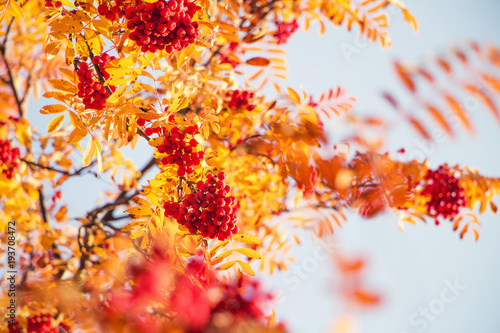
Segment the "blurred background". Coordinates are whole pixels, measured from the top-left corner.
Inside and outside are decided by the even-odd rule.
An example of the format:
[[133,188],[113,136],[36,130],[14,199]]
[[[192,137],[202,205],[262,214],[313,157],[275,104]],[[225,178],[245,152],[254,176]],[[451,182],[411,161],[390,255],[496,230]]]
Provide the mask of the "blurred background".
[[[488,176],[500,176],[500,160],[497,147],[500,137],[500,127],[484,107],[471,108],[469,114],[476,131],[475,136],[469,136],[463,127],[457,126],[458,137],[425,141],[397,114],[381,96],[383,91],[390,91],[401,102],[406,95],[393,69],[393,60],[430,64],[434,56],[445,53],[453,46],[465,46],[470,39],[484,46],[488,41],[500,46],[500,2],[492,0],[470,2],[462,0],[454,1],[408,0],[404,2],[418,21],[418,33],[414,34],[411,27],[404,22],[402,14],[397,11],[391,12],[389,29],[393,47],[384,50],[377,44],[368,43],[355,32],[349,32],[329,26],[325,35],[319,36],[315,26],[307,33],[302,31],[293,36],[285,46],[288,51],[289,85],[295,88],[303,87],[305,91],[316,96],[330,87],[342,86],[358,100],[352,113],[380,115],[397,123],[396,130],[389,134],[387,151],[397,157],[396,151],[404,146],[406,153],[402,158],[427,158],[432,168],[444,162],[476,168]],[[366,220],[355,214],[348,215],[348,222],[335,232],[335,242],[344,254],[366,258],[367,263],[365,281],[373,288],[383,293],[382,306],[357,313],[354,322],[358,332],[403,333],[481,332],[486,333],[500,333],[500,285],[500,267],[497,256],[500,252],[500,220],[487,211],[479,218],[482,224],[478,243],[468,236],[461,240],[450,223],[407,225],[404,232],[398,231],[396,214],[389,212],[374,219]],[[293,332],[327,332],[344,308],[335,291],[336,279],[331,260],[324,259],[321,246],[311,241],[310,234],[303,233],[304,245],[294,248],[297,270],[274,276],[271,286],[282,291],[280,305],[276,307],[278,317],[284,319]],[[404,108],[419,115],[426,112],[403,101]],[[427,121],[431,133],[439,127],[431,121]],[[333,138],[338,128],[332,128]],[[296,278],[301,279],[297,287]]]
[[[477,168],[486,176],[500,176],[500,159],[497,146],[500,139],[499,125],[482,106],[470,109],[470,117],[477,130],[475,136],[468,136],[463,128],[456,129],[460,135],[453,139],[425,141],[402,119],[382,97],[382,92],[389,91],[408,109],[421,115],[424,111],[405,103],[405,93],[393,69],[393,61],[430,63],[433,55],[445,53],[453,45],[465,46],[467,41],[473,40],[483,45],[487,42],[500,43],[500,2],[493,0],[464,1],[405,0],[405,4],[417,19],[419,27],[417,35],[405,22],[400,11],[390,11],[390,32],[393,47],[384,50],[377,44],[369,43],[354,30],[350,32],[328,26],[325,36],[319,36],[316,24],[307,33],[302,30],[293,35],[285,46],[289,71],[287,85],[297,90],[301,88],[315,97],[329,88],[343,87],[358,100],[352,112],[356,114],[373,114],[382,116],[398,125],[388,135],[386,150],[401,158],[427,158],[432,168],[444,162]],[[475,243],[470,236],[461,240],[449,223],[408,225],[403,233],[398,228],[396,214],[390,212],[367,221],[354,214],[349,214],[347,223],[335,232],[334,247],[349,256],[365,258],[367,265],[365,280],[371,288],[382,293],[384,302],[376,308],[357,312],[351,317],[344,317],[347,331],[393,333],[440,333],[444,332],[467,333],[471,332],[500,333],[500,285],[500,271],[497,256],[500,252],[500,219],[487,212],[482,216],[479,241]],[[262,275],[264,284],[279,293],[275,306],[278,319],[285,321],[292,332],[330,332],[336,319],[346,312],[337,290],[336,277],[332,262],[325,254],[329,248],[312,241],[311,232],[299,232],[303,243],[292,250],[296,260],[288,273],[279,272],[270,277]],[[106,180],[73,177],[62,188],[72,216],[81,215],[104,199],[104,192],[112,188]],[[29,119],[43,131],[53,117],[40,115],[36,111],[48,101],[31,102]],[[139,168],[153,152],[142,140],[134,151],[126,149],[124,154],[136,161]],[[334,141],[338,130],[334,120],[329,132]],[[396,151],[404,147],[406,155],[397,155]],[[428,121],[430,129],[437,128],[436,124]]]

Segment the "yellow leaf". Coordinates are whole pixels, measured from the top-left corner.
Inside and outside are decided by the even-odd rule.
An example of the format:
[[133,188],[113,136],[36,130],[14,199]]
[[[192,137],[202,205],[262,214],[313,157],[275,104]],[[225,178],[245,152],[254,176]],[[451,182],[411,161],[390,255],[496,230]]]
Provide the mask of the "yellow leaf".
[[142,229],[139,230],[135,232],[130,235],[130,238],[135,239],[136,239],[142,236],[146,233],[146,230]]
[[85,129],[79,128],[77,128],[69,135],[68,140],[69,143],[76,143],[82,140],[86,136],[87,132]]
[[93,250],[92,248],[94,254],[98,255],[103,258],[106,258],[107,256],[107,252],[103,249],[100,247],[96,247],[98,246],[94,247],[93,246]]
[[82,157],[82,166],[84,167],[88,166],[91,162],[95,153],[95,146],[93,142],[93,140],[88,140],[88,142],[85,150]]
[[106,86],[113,85],[119,85],[127,83],[131,81],[131,78],[129,77],[119,77],[115,78],[107,80],[106,81],[104,85]]
[[251,258],[260,260],[261,259],[261,255],[256,251],[252,249],[246,248],[238,248],[237,251],[238,252],[246,256]]
[[74,84],[68,81],[60,79],[51,79],[53,80],[49,80],[49,82],[52,86],[58,90],[68,92],[72,94],[75,94],[76,90]]
[[255,236],[247,234],[236,234],[238,235],[233,235],[232,239],[233,239],[240,242],[251,244],[261,244],[261,242],[259,238]]
[[220,131],[220,125],[218,123],[212,122],[210,124],[214,133],[218,134]]
[[287,89],[290,97],[295,103],[300,104],[300,98],[296,91],[291,88],[288,87]]
[[123,213],[128,214],[136,216],[142,216],[151,215],[153,214],[153,210],[149,208],[145,207],[134,207],[130,208]]
[[247,263],[242,261],[237,260],[239,261],[237,261],[240,266],[243,270],[244,272],[251,276],[255,276],[255,273],[251,266]]
[[237,262],[235,261],[230,261],[228,262],[227,262],[218,266],[216,269],[217,270],[226,270],[232,267]]
[[41,114],[50,114],[59,113],[64,111],[68,109],[67,108],[65,105],[59,104],[55,104],[57,105],[49,105],[42,107],[42,109],[40,111]]
[[102,21],[100,20],[96,20],[92,22],[92,24],[97,32],[101,33],[103,35],[108,38],[109,38],[110,34],[110,28],[112,25],[112,21],[107,19]]
[[83,120],[75,113],[71,111],[69,112],[70,118],[70,119],[72,123],[75,128],[79,128],[84,129],[85,127]]
[[157,147],[163,143],[164,139],[163,137],[157,137],[149,140],[149,144],[150,146]]
[[68,0],[59,0],[61,1],[63,5],[65,5],[69,7],[75,8],[75,6],[72,1]]
[[114,77],[123,77],[127,75],[130,75],[134,70],[134,68],[107,68],[106,71]]
[[24,18],[24,15],[21,8],[17,2],[13,0],[9,0],[9,4],[7,9],[10,14],[17,18]]
[[218,243],[209,250],[210,256],[211,257],[212,257],[217,253],[219,249],[221,249],[226,246],[229,242],[229,240],[225,240]]
[[487,201],[486,197],[482,197],[484,198],[481,200],[480,208],[479,210],[480,214],[483,214],[486,209],[487,205]]
[[102,162],[101,147],[99,142],[97,139],[93,138],[93,145],[94,145],[97,157],[97,162],[98,166],[97,175],[102,171]]
[[70,65],[73,63],[75,56],[75,49],[73,44],[69,39],[66,44],[65,55],[66,64],[69,66]]
[[117,102],[118,98],[122,96],[127,88],[128,87],[125,83],[124,85],[120,86],[112,95],[108,97],[107,102],[107,103],[111,105]]
[[63,123],[65,115],[63,114],[64,115],[60,115],[53,119],[49,124],[47,130],[49,132],[54,132],[59,130]]
[[149,237],[148,233],[145,233],[140,245],[141,248],[144,249],[148,246],[149,242]]
[[264,69],[262,69],[258,71],[249,78],[248,81],[252,81],[256,79],[258,77],[263,73]]
[[214,266],[220,263],[225,259],[231,255],[234,251],[235,250],[230,250],[223,252],[223,253],[216,257],[211,261],[211,265]]

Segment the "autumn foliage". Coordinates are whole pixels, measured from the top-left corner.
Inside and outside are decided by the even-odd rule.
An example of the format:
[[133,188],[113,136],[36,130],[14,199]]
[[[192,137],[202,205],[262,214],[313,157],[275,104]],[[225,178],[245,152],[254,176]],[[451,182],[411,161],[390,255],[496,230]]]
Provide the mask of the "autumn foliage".
[[[315,238],[329,239],[354,212],[368,219],[384,212],[396,212],[401,230],[406,223],[447,223],[463,237],[479,238],[478,214],[498,210],[493,200],[500,190],[500,178],[482,176],[476,169],[444,164],[433,170],[426,161],[406,160],[384,151],[384,139],[367,138],[365,128],[381,132],[391,129],[383,117],[359,116],[352,112],[356,99],[343,88],[328,89],[317,98],[287,84],[285,52],[281,47],[298,29],[309,30],[311,24],[317,24],[322,34],[328,24],[357,32],[386,48],[391,45],[386,12],[389,6],[397,8],[416,32],[418,23],[400,1],[300,1],[130,0],[76,1],[6,0],[0,3],[0,234],[4,251],[10,237],[16,237],[18,274],[16,282],[17,316],[6,320],[2,332],[283,332],[288,328],[274,318],[275,295],[261,286],[267,275],[287,270],[293,259],[287,253],[301,242],[295,230],[308,229]],[[445,73],[457,88],[478,98],[498,122],[500,115],[494,100],[500,92],[500,80],[493,74],[500,66],[500,51],[493,46],[472,45],[438,57],[437,63],[408,66],[398,62],[393,67],[409,94],[450,137],[456,133],[442,109],[447,107],[469,133],[475,132],[466,113],[446,84],[435,81],[435,73]],[[381,296],[363,285],[364,260],[346,258],[339,252],[331,256],[341,277],[341,296],[352,309],[379,304]],[[76,210],[71,202],[65,202],[61,186],[74,177],[105,178],[114,188],[85,213]],[[395,96],[388,91],[382,97],[423,137],[430,138],[426,123],[410,111],[403,109]],[[347,135],[336,143],[328,141],[328,125],[342,117]],[[146,144],[144,166],[124,158],[122,150]],[[51,118],[47,130],[35,127],[27,118],[28,110]],[[430,85],[440,102],[427,100],[418,88]],[[454,77],[454,65],[469,72],[466,80]],[[27,105],[31,98],[45,106]],[[478,77],[491,89],[475,84]],[[9,229],[9,221],[15,221],[15,232]],[[7,292],[0,296],[8,302]],[[6,269],[7,258],[0,263]]]

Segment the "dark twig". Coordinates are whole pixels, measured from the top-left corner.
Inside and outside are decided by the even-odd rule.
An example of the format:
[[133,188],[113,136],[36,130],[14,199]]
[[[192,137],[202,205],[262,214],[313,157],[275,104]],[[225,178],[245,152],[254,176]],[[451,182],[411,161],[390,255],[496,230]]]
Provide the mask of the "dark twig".
[[[95,70],[103,86],[106,80],[102,72],[97,64],[94,64],[94,67]],[[94,63],[93,59],[94,59],[94,55],[84,35],[82,36],[87,46],[91,60]],[[150,138],[146,135],[142,129],[138,128],[137,127],[136,131],[140,136],[144,138],[149,142]],[[106,90],[109,95],[112,95],[113,93],[110,87],[108,86],[104,86]],[[128,126],[129,120],[127,117],[127,128]]]
[[48,166],[44,166],[34,162],[29,161],[23,158],[20,160],[31,166],[53,171],[69,176],[69,177],[74,176],[81,175],[84,170],[89,168],[92,165],[96,163],[96,161],[93,161],[92,163],[85,167],[83,167],[73,172],[71,172],[64,170],[59,169]]
[[[118,196],[115,201],[102,206],[95,209],[87,214],[88,219],[95,219],[99,213],[107,211],[101,220],[102,223],[106,223],[106,222],[114,220],[113,213],[115,208],[121,205],[126,204],[131,200],[138,194],[138,190],[132,195],[127,196],[129,190],[123,190]],[[152,167],[156,164],[156,160],[157,159],[153,158],[140,170],[140,174],[137,180],[140,180],[145,173]]]
[[14,83],[14,76],[11,68],[6,56],[7,50],[6,52],[6,47],[8,39],[8,35],[10,31],[12,25],[14,21],[14,18],[12,18],[8,26],[6,31],[4,40],[0,48],[0,53],[2,56],[7,72],[9,78],[8,83],[12,89],[15,100],[17,105],[20,118],[23,118],[24,113],[23,110],[23,104],[24,98],[21,99],[17,90]]

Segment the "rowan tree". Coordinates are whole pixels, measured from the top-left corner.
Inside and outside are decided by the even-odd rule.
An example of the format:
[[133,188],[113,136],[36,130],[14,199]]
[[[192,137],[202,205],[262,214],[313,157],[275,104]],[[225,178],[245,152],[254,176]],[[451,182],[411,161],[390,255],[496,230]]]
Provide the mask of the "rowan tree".
[[[391,128],[383,117],[360,116],[351,111],[356,101],[344,88],[329,89],[317,98],[287,84],[285,54],[281,46],[297,31],[318,23],[322,34],[328,24],[352,31],[390,48],[387,8],[396,7],[416,33],[417,22],[402,2],[390,0],[343,1],[241,0],[81,0],[4,0],[0,5],[1,28],[0,39],[0,230],[5,257],[1,264],[7,269],[10,240],[15,239],[17,248],[16,318],[7,317],[3,332],[286,332],[286,326],[276,321],[268,306],[273,300],[273,292],[264,290],[259,281],[276,271],[285,271],[293,259],[287,253],[301,242],[295,230],[306,229],[315,237],[327,239],[346,221],[346,212],[354,212],[368,219],[391,209],[398,217],[399,225],[423,223],[448,224],[462,236],[478,237],[478,214],[498,210],[493,200],[500,190],[500,179],[481,175],[479,171],[462,166],[443,164],[434,170],[424,161],[408,161],[383,151],[383,141],[365,135],[367,129],[382,133]],[[450,137],[455,131],[442,109],[449,108],[469,133],[475,131],[463,107],[456,98],[457,90],[477,97],[499,122],[494,93],[500,93],[500,51],[493,46],[473,44],[436,57],[436,63],[407,66],[398,62],[393,66],[416,104],[423,106]],[[73,177],[104,178],[115,188],[86,213],[76,212],[64,198],[60,187]],[[380,295],[364,287],[362,279],[363,261],[348,259],[339,253],[332,257],[342,275],[342,297],[354,307],[379,304]],[[427,126],[411,112],[403,109],[392,94],[383,96],[425,139],[430,137]],[[151,146],[147,163],[138,166],[123,156],[125,147],[135,148],[140,141]],[[328,140],[328,126],[341,117],[346,121],[345,137],[335,143]],[[27,118],[27,110],[52,117],[47,129],[36,128]],[[28,104],[35,98],[49,104],[38,110]],[[421,86],[432,87],[434,98],[421,93]],[[443,71],[448,82],[435,80]],[[1,297],[8,302],[7,291]]]

